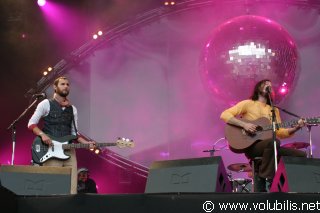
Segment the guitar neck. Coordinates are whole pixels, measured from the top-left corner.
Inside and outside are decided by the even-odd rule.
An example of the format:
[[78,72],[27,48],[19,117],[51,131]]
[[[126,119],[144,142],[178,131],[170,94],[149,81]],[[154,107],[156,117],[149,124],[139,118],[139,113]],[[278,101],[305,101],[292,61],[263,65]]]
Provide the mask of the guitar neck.
[[[70,144],[65,144],[62,146],[64,150],[65,149],[81,148],[89,148],[90,146],[90,144],[74,143]],[[95,147],[100,147],[115,146],[118,144],[116,143],[96,143]]]
[[277,123],[276,126],[277,130],[279,128],[285,128],[290,127],[294,125],[297,125],[298,124],[298,120],[291,120],[293,121],[288,121],[280,123]]
[[[290,126],[298,125],[298,120],[292,120],[290,121],[283,122],[281,123],[277,123],[276,125],[276,129],[283,128],[292,127]],[[306,123],[315,124],[316,124],[320,123],[320,119],[319,117],[316,117],[312,118],[306,118]],[[272,125],[269,125],[263,128],[265,130],[270,130],[272,129]]]

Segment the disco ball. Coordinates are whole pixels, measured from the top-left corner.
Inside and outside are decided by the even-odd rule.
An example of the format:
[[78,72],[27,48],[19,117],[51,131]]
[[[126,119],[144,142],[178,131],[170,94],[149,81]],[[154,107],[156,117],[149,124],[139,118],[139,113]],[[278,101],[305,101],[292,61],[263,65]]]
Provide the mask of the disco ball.
[[202,55],[200,72],[204,83],[216,100],[220,100],[231,105],[241,100],[249,98],[255,84],[259,81],[265,79],[271,80],[273,84],[275,103],[279,103],[292,91],[299,73],[298,58],[297,48],[293,40],[286,30],[279,24],[265,17],[247,15],[234,18],[226,22],[215,28],[204,48]]

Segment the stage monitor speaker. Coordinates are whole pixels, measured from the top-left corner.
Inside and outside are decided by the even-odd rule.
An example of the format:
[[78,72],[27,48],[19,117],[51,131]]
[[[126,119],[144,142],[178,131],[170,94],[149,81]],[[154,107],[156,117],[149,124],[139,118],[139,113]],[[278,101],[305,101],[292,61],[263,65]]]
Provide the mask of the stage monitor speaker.
[[316,159],[296,157],[287,157],[283,156],[285,157],[281,157],[278,167],[278,169],[275,175],[272,185],[270,189],[271,192],[307,192],[309,193],[320,192],[320,159]]
[[157,161],[153,162],[150,168],[146,186],[145,193],[160,193],[183,192],[231,192],[232,190],[231,184],[228,179],[223,162],[221,157],[209,157],[207,158],[202,158],[186,159],[162,161]]
[[0,167],[0,178],[2,186],[10,190],[18,195],[43,195],[66,194],[70,194],[71,180],[71,168],[61,167],[32,166],[12,166],[4,165]]

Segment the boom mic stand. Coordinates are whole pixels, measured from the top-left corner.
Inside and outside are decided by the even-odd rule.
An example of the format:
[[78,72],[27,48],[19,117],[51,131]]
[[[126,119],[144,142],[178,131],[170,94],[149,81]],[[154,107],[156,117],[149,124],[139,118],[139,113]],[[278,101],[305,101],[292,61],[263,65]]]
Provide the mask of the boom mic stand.
[[14,165],[15,150],[16,138],[16,125],[21,119],[35,104],[40,98],[43,98],[40,96],[35,96],[36,98],[19,116],[19,117],[12,122],[7,129],[7,130],[11,129],[12,131],[12,152],[11,165]]

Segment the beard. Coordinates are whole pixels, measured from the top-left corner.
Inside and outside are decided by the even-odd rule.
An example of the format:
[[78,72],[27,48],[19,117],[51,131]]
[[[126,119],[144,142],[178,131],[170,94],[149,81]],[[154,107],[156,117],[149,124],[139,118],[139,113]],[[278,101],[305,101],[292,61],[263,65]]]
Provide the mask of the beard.
[[60,96],[65,98],[66,97],[68,96],[69,92],[68,90],[60,90],[58,87],[56,93]]
[[263,97],[268,98],[269,97],[267,92],[263,91],[259,91],[259,95],[261,95]]

